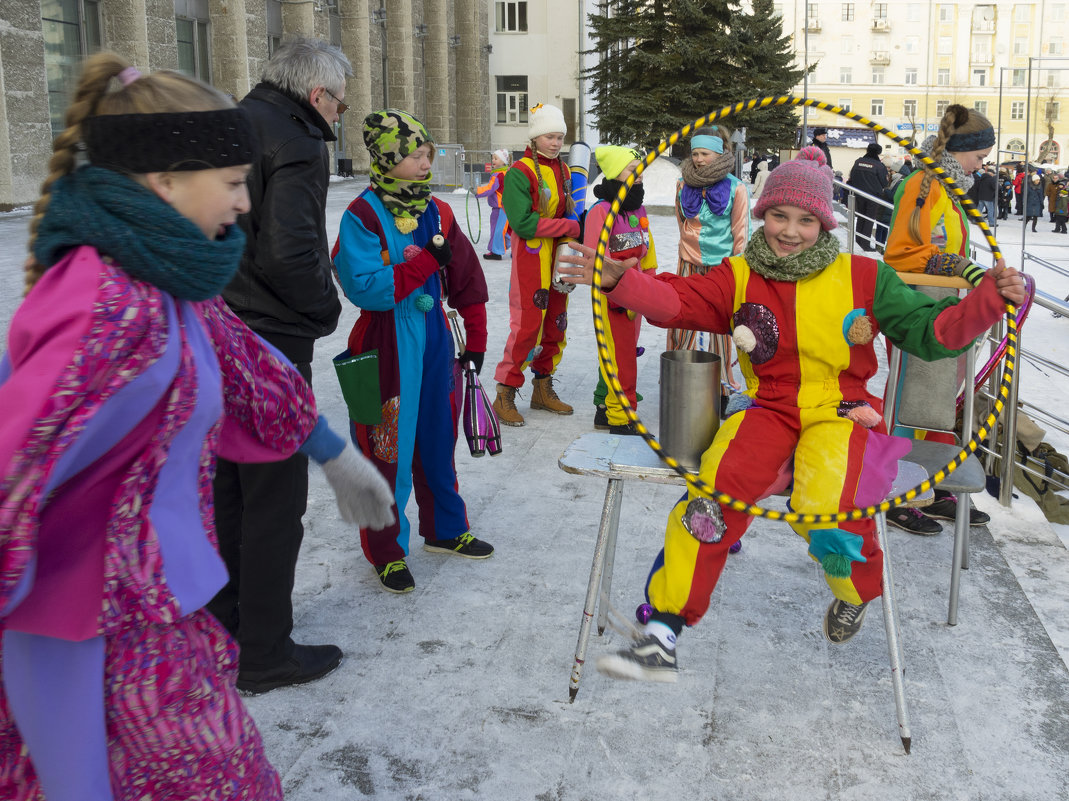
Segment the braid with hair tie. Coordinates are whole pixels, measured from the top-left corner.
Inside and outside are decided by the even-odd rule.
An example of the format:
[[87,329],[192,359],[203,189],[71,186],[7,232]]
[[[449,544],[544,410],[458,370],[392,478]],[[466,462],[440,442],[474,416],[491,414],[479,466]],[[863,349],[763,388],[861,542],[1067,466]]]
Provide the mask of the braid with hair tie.
[[[947,142],[957,129],[968,122],[969,113],[966,108],[957,104],[948,107],[941,122],[935,142],[929,155],[937,165],[944,153]],[[924,172],[915,207],[910,216],[908,223],[908,232],[915,242],[919,244],[924,244],[928,243],[928,238],[922,236],[920,229],[921,210],[928,197],[935,175],[928,166],[922,162]]]
[[65,130],[53,141],[53,154],[49,162],[48,174],[41,186],[41,195],[34,207],[28,244],[29,256],[24,266],[25,279],[24,294],[28,294],[47,268],[38,262],[34,250],[38,229],[50,202],[51,190],[56,181],[75,170],[77,154],[82,138],[82,123],[95,114],[101,100],[107,92],[110,81],[118,76],[131,65],[112,53],[101,53],[87,61],[72,102],[65,115]]

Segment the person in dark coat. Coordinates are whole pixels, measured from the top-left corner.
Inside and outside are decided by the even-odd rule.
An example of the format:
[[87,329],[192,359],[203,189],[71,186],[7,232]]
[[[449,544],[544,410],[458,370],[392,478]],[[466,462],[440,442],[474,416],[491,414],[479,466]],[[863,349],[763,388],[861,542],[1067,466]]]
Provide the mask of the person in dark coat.
[[827,141],[827,129],[823,127],[819,127],[814,130],[812,144],[819,148],[824,154],[829,168],[833,168],[832,159]]
[[988,167],[977,172],[973,188],[976,203],[985,216],[989,226],[994,227],[996,214],[996,197],[998,190],[998,183],[992,168]]
[[1044,198],[1041,181],[1041,177],[1037,172],[1032,172],[1023,187],[1024,191],[1024,207],[1026,222],[1031,222],[1031,230],[1035,233],[1038,219],[1042,216]]
[[[262,149],[247,178],[251,210],[237,220],[247,239],[238,273],[223,293],[224,299],[241,320],[287,358],[310,383],[314,341],[334,331],[342,309],[333,279],[325,222],[325,208],[330,170],[326,142],[336,140],[332,127],[346,107],[343,101],[351,64],[339,48],[319,40],[298,38],[280,47],[265,66],[261,81],[239,104],[250,115]],[[308,464],[306,456],[297,454],[281,462],[240,465],[220,458],[214,485],[216,522],[220,551],[228,568],[229,580],[208,607],[241,645],[237,688],[252,693],[313,680],[335,669],[343,656],[336,645],[297,645],[290,636],[293,628],[292,592],[303,529],[301,520],[307,506]]]
[[849,186],[865,194],[858,194],[855,201],[856,220],[855,227],[855,241],[865,251],[876,250],[871,238],[874,222],[880,218],[881,207],[871,198],[882,198],[883,192],[889,182],[888,170],[881,160],[882,146],[876,143],[869,143],[865,155],[856,160],[852,168],[847,182]]
[[898,170],[899,174],[904,178],[908,177],[913,171],[914,167],[911,155],[907,153],[904,157],[902,166]]
[[998,180],[998,220],[1007,220],[1012,208],[1013,193],[1013,184],[1008,172],[1001,169]]

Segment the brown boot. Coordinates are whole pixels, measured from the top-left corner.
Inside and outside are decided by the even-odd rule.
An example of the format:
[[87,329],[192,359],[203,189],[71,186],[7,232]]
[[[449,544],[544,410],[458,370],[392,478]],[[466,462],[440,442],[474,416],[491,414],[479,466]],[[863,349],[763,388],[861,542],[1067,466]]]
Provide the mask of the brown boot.
[[552,375],[533,378],[532,387],[531,408],[544,410],[561,415],[573,415],[573,407],[561,401],[554,389]]
[[517,388],[497,383],[497,395],[492,405],[500,423],[511,426],[522,426],[526,423],[516,407],[515,401]]

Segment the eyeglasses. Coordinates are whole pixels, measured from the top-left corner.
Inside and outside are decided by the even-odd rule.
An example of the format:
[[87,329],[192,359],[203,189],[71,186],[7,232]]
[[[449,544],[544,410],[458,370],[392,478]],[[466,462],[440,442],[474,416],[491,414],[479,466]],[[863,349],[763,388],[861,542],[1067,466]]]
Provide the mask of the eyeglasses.
[[340,116],[350,107],[341,100],[329,90],[324,87],[324,91],[337,103],[337,112]]

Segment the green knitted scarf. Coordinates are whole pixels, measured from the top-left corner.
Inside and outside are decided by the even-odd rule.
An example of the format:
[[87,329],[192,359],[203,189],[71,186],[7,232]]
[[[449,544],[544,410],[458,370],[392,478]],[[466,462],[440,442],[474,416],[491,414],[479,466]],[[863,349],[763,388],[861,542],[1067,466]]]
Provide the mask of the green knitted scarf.
[[838,240],[829,231],[822,231],[812,246],[800,252],[784,257],[777,257],[765,239],[762,226],[752,235],[744,251],[744,257],[753,271],[766,278],[777,281],[796,282],[827,267],[839,256],[840,248]]

